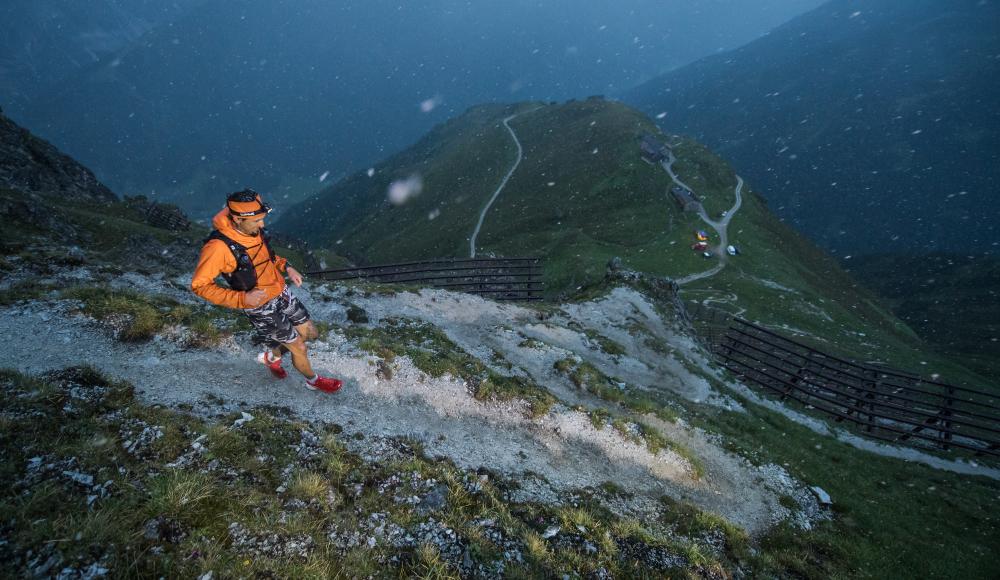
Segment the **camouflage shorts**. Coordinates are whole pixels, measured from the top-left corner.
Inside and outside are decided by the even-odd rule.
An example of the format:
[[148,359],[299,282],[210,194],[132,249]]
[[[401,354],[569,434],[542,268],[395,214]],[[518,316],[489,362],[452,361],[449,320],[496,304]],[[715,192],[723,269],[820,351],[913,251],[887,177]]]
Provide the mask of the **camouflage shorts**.
[[309,313],[305,307],[286,287],[280,295],[258,307],[244,310],[255,329],[254,344],[265,345],[271,348],[276,348],[281,344],[294,342],[299,335],[295,327],[310,320]]

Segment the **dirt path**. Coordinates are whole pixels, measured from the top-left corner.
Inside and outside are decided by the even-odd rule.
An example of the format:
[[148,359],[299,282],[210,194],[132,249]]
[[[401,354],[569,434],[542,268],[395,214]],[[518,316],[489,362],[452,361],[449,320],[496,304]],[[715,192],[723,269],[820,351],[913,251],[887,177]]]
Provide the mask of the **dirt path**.
[[523,148],[516,134],[509,124],[510,121],[519,116],[536,111],[543,107],[537,107],[530,110],[508,116],[503,120],[503,124],[512,137],[517,148],[517,156],[516,160],[496,190],[482,210],[473,233],[470,239],[470,258],[475,258],[476,254],[476,241],[486,215],[489,209],[508,182],[520,164],[523,158]]
[[[708,215],[703,206],[698,203],[698,215],[703,221],[716,231],[720,238],[720,244],[714,248],[714,252],[719,258],[718,264],[709,270],[680,278],[676,280],[677,284],[682,286],[691,282],[713,276],[725,268],[728,257],[727,249],[728,245],[728,237],[727,232],[730,221],[737,211],[742,207],[742,190],[744,182],[740,176],[736,175],[737,182],[735,188],[735,203],[727,212],[721,221],[714,221]],[[676,158],[671,150],[668,160],[664,161],[661,165],[677,185],[691,192],[695,191],[680,180],[673,170],[672,166],[676,162]]]
[[[376,377],[374,357],[360,351],[338,334],[314,347],[312,355],[316,368],[333,372],[345,380],[345,387],[334,397],[305,390],[298,379],[275,381],[253,360],[255,352],[234,341],[210,350],[190,349],[171,337],[159,337],[148,343],[128,346],[115,340],[92,319],[73,313],[71,302],[31,302],[0,309],[0,331],[10,337],[32,328],[32,340],[15,343],[0,355],[0,366],[31,373],[87,363],[110,375],[132,382],[143,402],[176,405],[186,403],[203,410],[209,395],[225,400],[235,410],[270,405],[286,407],[304,419],[341,424],[348,433],[360,432],[368,436],[408,436],[422,441],[428,454],[446,456],[466,468],[487,467],[521,480],[528,471],[542,476],[553,489],[566,491],[611,481],[636,496],[627,509],[637,514],[663,494],[692,502],[756,533],[790,513],[776,501],[784,493],[810,500],[807,492],[779,469],[764,472],[741,458],[723,451],[699,432],[680,425],[663,424],[664,435],[694,448],[707,471],[700,480],[694,478],[688,462],[669,450],[652,454],[643,446],[626,440],[612,428],[596,429],[586,414],[560,404],[540,419],[530,419],[523,403],[485,404],[474,399],[461,379],[428,377],[404,357],[396,357],[394,377],[389,381]],[[386,316],[430,319],[468,351],[487,363],[494,348],[504,353],[520,372],[528,373],[559,396],[575,391],[570,382],[553,371],[552,361],[574,353],[632,382],[648,381],[648,388],[667,388],[694,399],[712,397],[707,383],[685,379],[684,364],[649,367],[650,354],[635,350],[615,361],[587,344],[586,338],[563,325],[582,320],[595,327],[626,322],[624,314],[649,325],[652,333],[671,331],[646,319],[641,297],[619,294],[599,303],[577,304],[555,318],[540,323],[536,311],[444,291],[427,290],[388,297],[372,296],[358,300],[375,322]],[[317,320],[344,321],[343,308],[320,297],[336,298],[336,291],[318,290],[306,298]],[[543,348],[520,347],[524,335],[547,341]],[[680,353],[695,347],[680,340],[672,347]],[[606,318],[587,319],[588,312],[606,312]],[[653,377],[665,371],[674,373],[656,382]]]

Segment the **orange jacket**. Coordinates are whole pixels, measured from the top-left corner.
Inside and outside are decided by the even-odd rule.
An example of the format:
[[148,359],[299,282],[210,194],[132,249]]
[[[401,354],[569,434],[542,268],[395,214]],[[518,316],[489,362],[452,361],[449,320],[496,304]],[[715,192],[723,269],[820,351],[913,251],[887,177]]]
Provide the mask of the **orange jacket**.
[[[203,299],[218,305],[238,309],[247,308],[245,301],[245,292],[233,290],[219,285],[215,279],[221,274],[234,272],[237,266],[235,257],[225,242],[214,239],[208,241],[203,247],[191,284],[192,291]],[[287,266],[287,259],[277,256],[273,264],[267,257],[267,250],[260,236],[249,236],[236,230],[229,216],[228,208],[223,208],[213,219],[213,226],[223,234],[246,248],[249,255],[254,261],[257,280],[256,288],[264,291],[266,296],[262,304],[281,294],[286,285],[283,274]]]

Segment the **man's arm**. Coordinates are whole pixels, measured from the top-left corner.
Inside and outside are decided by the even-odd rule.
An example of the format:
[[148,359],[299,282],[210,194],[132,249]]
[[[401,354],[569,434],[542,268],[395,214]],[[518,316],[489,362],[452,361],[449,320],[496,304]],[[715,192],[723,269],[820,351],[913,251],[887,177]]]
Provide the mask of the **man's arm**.
[[219,240],[210,240],[202,249],[191,283],[191,289],[198,296],[214,304],[235,309],[247,308],[245,292],[224,288],[216,283],[214,279],[224,272],[232,272],[236,267],[235,259],[225,243]]
[[301,274],[294,268],[288,265],[288,262],[286,258],[275,255],[275,265],[279,271],[287,274],[290,281],[296,286],[301,286],[303,280]]

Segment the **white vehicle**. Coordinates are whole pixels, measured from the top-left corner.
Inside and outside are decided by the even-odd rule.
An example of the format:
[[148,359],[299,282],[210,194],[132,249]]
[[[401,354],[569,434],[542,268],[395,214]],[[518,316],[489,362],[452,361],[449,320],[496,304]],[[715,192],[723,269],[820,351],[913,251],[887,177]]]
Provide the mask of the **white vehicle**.
[[727,248],[727,253],[730,255],[734,256],[738,254],[739,252],[737,248],[733,245],[728,245]]

